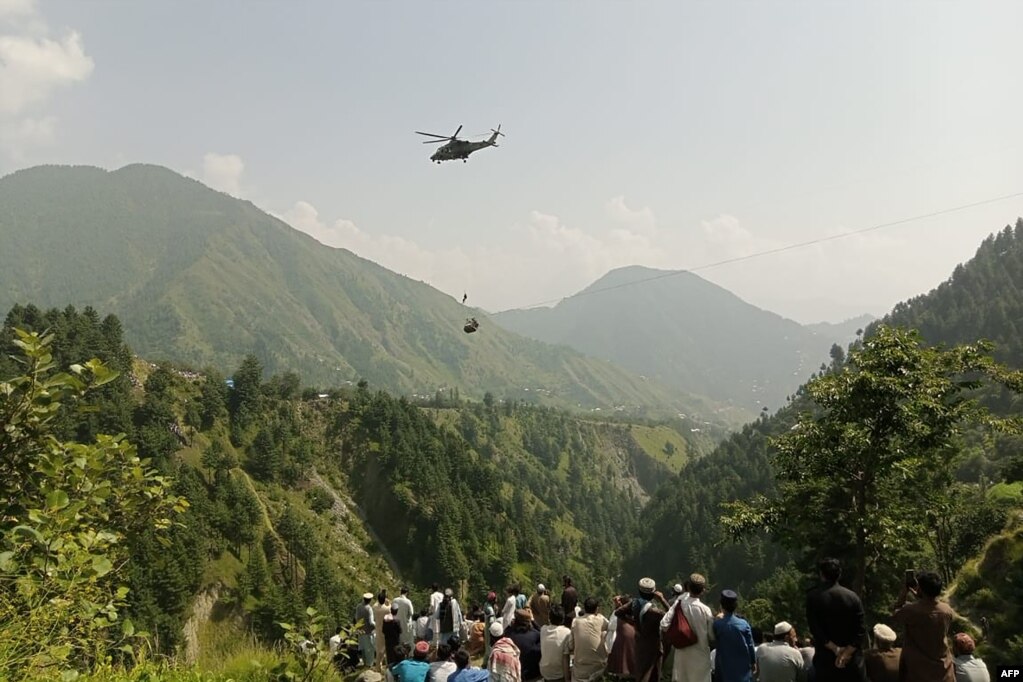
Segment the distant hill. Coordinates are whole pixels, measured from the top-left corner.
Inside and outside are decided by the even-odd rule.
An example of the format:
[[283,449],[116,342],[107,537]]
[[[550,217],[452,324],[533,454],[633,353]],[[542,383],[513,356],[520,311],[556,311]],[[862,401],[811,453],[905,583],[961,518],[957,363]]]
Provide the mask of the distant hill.
[[[111,172],[91,167],[40,167],[19,171],[0,180],[0,309],[30,302],[41,307],[88,306],[115,313],[123,322],[127,341],[143,356],[201,366],[210,364],[230,373],[246,353],[255,353],[268,372],[297,371],[308,384],[337,385],[363,378],[376,387],[407,394],[433,394],[439,387],[453,387],[478,398],[488,391],[497,396],[582,407],[657,406],[662,411],[712,414],[713,404],[632,375],[607,362],[517,336],[491,324],[481,311],[468,311],[449,296],[425,284],[394,273],[346,250],[327,247],[255,207],[159,166],[133,165]],[[461,331],[465,315],[474,314],[483,322],[480,331],[470,337]]]
[[869,314],[863,314],[838,323],[822,322],[803,325],[805,328],[825,338],[835,338],[836,342],[844,346],[853,341],[858,332],[862,332],[873,322],[878,318]]
[[848,323],[811,328],[753,306],[728,291],[686,271],[675,272],[632,266],[613,270],[577,294],[553,307],[504,311],[491,317],[507,329],[546,342],[564,344],[667,384],[757,411],[767,406],[771,411],[783,405],[787,396],[828,358],[831,345],[836,342],[843,345],[854,338],[856,327],[848,334]]

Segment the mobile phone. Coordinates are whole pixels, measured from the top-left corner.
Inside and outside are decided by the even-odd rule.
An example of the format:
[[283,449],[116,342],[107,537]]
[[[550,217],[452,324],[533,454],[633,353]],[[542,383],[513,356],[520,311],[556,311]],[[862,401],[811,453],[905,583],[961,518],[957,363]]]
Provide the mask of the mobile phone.
[[908,587],[915,587],[917,583],[915,570],[910,569],[905,570],[905,585]]

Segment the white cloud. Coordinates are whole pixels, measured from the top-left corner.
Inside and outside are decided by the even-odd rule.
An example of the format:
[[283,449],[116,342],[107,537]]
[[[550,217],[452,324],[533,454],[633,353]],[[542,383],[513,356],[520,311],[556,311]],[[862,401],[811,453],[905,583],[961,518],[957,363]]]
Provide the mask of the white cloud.
[[457,247],[432,250],[422,247],[415,242],[396,235],[373,235],[359,228],[353,221],[342,218],[329,222],[323,220],[315,206],[305,201],[297,201],[292,207],[276,216],[293,227],[311,236],[324,245],[345,249],[394,271],[428,283],[441,290],[460,297],[462,292],[469,289],[477,264],[491,255],[485,247],[478,247],[469,252]]
[[234,154],[228,154],[224,155],[211,152],[204,155],[201,181],[208,186],[236,197],[241,197],[243,193],[241,183],[241,179],[246,165],[239,156]]
[[20,161],[30,148],[53,143],[56,133],[56,117],[46,113],[31,113],[33,109],[42,109],[57,90],[86,80],[94,69],[94,62],[84,51],[81,35],[74,30],[57,39],[49,37],[49,28],[31,0],[0,0],[0,152],[9,159]]
[[80,34],[73,31],[59,40],[21,35],[0,35],[0,114],[16,115],[33,105],[43,102],[58,88],[85,80],[93,72],[94,64],[93,59],[85,54]]
[[614,220],[626,226],[630,231],[641,234],[650,235],[656,232],[656,218],[652,210],[648,206],[638,210],[631,209],[626,203],[624,196],[620,195],[611,199],[605,206],[606,213]]

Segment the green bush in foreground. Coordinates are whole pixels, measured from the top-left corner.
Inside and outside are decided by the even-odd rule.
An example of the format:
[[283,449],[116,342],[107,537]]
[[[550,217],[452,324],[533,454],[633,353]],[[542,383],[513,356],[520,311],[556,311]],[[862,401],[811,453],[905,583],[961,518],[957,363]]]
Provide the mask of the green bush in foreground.
[[99,435],[92,444],[60,441],[53,433],[58,415],[89,410],[86,393],[114,379],[117,375],[97,359],[70,367],[68,372],[57,372],[50,349],[53,336],[16,330],[15,344],[21,351],[15,359],[23,368],[23,374],[0,381],[0,638],[0,679],[70,678],[115,658],[130,662],[140,637],[130,620],[121,618],[129,588],[124,584],[130,539],[147,530],[164,531],[172,525],[174,517],[187,507],[187,502],[168,493],[170,482],[148,466],[123,436]]

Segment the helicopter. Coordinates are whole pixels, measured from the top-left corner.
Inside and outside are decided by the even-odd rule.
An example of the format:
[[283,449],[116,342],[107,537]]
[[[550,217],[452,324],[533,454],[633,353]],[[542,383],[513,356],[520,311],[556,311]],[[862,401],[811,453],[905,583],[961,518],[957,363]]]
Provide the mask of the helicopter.
[[475,142],[460,139],[456,137],[463,127],[461,124],[452,136],[447,136],[415,131],[418,134],[439,139],[425,141],[424,144],[429,144],[445,142],[429,159],[439,164],[443,161],[460,159],[467,163],[469,155],[477,150],[489,147],[497,147],[496,138],[505,135],[500,132],[500,123],[497,129],[491,129],[492,135],[486,140]]

